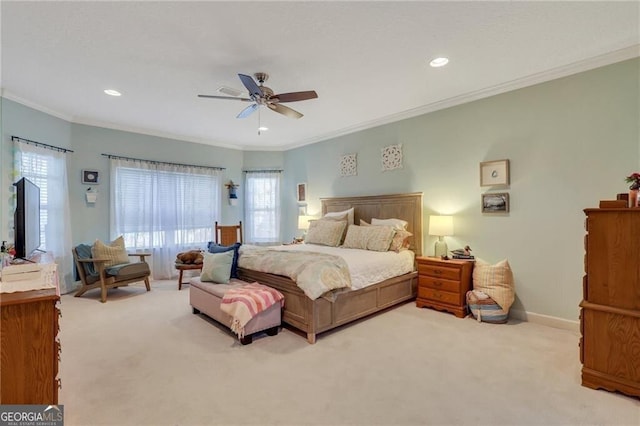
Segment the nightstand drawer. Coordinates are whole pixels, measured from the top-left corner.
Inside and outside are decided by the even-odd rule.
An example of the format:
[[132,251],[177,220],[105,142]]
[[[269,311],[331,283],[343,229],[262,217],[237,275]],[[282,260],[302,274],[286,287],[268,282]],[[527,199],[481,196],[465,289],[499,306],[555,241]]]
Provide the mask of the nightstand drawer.
[[454,267],[455,268],[425,263],[418,263],[418,271],[420,275],[427,275],[433,277],[448,279],[453,280],[460,280],[460,268]]
[[422,298],[448,304],[457,305],[459,302],[460,297],[458,293],[454,293],[443,291],[428,288],[418,287],[418,298]]
[[437,290],[441,290],[456,293],[460,293],[460,282],[456,281],[439,278],[437,278],[430,276],[421,275],[419,278],[420,285],[425,287],[430,288]]

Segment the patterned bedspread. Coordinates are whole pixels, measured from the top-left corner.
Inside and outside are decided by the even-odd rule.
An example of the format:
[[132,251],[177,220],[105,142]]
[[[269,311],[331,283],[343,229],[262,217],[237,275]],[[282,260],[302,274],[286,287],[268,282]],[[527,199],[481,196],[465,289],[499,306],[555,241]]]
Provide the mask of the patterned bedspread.
[[279,275],[286,276],[296,282],[298,286],[313,301],[329,290],[352,287],[348,266],[342,257],[321,253],[278,250],[254,246],[244,245],[240,249],[240,255],[238,261],[238,266],[247,269]]

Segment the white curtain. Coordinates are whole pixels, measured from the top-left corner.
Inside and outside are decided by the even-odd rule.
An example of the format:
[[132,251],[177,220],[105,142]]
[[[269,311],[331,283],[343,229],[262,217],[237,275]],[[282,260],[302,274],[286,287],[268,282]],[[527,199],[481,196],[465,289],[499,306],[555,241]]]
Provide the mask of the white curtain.
[[207,242],[213,240],[214,221],[220,220],[221,204],[221,171],[212,168],[178,165],[126,159],[111,158],[111,237],[124,236],[127,251],[151,252],[152,256],[149,261],[154,279],[170,279],[176,275],[175,264],[176,255],[180,252],[193,249],[205,249]]
[[69,196],[67,176],[66,153],[21,142],[15,142],[16,150],[14,160],[16,169],[20,177],[25,177],[40,188],[40,195],[41,209],[40,213],[42,250],[46,251],[54,259],[58,269],[60,292],[65,293],[73,291],[76,286],[75,281],[72,275],[73,267]]
[[245,174],[245,224],[244,228],[245,232],[245,239],[246,243],[261,245],[276,244],[281,242],[280,229],[280,171],[247,171]]

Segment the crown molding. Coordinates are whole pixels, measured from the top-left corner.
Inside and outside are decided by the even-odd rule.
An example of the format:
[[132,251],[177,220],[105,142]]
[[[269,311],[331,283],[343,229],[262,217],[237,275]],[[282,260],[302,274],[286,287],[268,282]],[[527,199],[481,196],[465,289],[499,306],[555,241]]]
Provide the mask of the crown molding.
[[13,93],[3,88],[0,91],[0,95],[4,98],[13,101],[30,108],[38,111],[55,117],[72,123],[73,116],[59,111],[54,110],[31,101],[18,96]]
[[471,92],[391,115],[351,126],[285,146],[284,150],[293,149],[331,139],[364,130],[429,113],[504,93],[587,71],[633,58],[640,57],[640,44],[635,44],[625,48],[542,72],[538,73],[490,87]]
[[48,108],[20,97],[4,89],[0,89],[0,95],[5,98],[19,103],[33,109],[75,124],[80,124],[117,130],[182,141],[190,142],[243,151],[251,150],[268,151],[285,151],[328,140],[342,136],[444,109],[553,80],[630,59],[640,57],[640,44],[635,44],[630,46],[587,59],[521,78],[490,87],[467,93],[412,109],[343,128],[338,130],[282,146],[253,146],[249,145],[241,146],[200,138],[123,125],[74,116]]
[[162,138],[175,140],[179,141],[196,143],[211,146],[236,150],[245,150],[241,146],[209,140],[209,139],[200,138],[160,131],[132,126],[122,125],[116,123],[104,122],[83,117],[74,117],[72,121],[73,124],[77,124],[104,128],[114,130],[127,132]]

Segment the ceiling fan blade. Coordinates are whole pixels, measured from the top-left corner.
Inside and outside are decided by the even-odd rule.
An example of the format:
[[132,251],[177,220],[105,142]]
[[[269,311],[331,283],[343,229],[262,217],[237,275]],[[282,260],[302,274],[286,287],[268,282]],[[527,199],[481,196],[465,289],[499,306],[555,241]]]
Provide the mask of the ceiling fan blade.
[[244,102],[250,101],[252,102],[253,100],[249,98],[231,97],[227,96],[207,95],[201,95],[201,94],[197,97],[205,98],[224,99],[229,100],[246,101]]
[[246,75],[242,74],[238,74],[239,77],[243,84],[247,89],[252,97],[259,98],[264,96],[262,91],[251,76]]
[[302,117],[304,115],[288,107],[279,104],[273,103],[268,103],[267,105],[269,109],[284,115],[290,118],[298,119]]
[[258,104],[255,104],[255,103],[251,105],[242,110],[237,116],[236,118],[245,118],[252,114],[258,107]]
[[283,93],[281,94],[273,95],[272,98],[277,98],[279,103],[288,102],[292,102],[313,99],[319,97],[315,91],[302,91],[300,92]]

